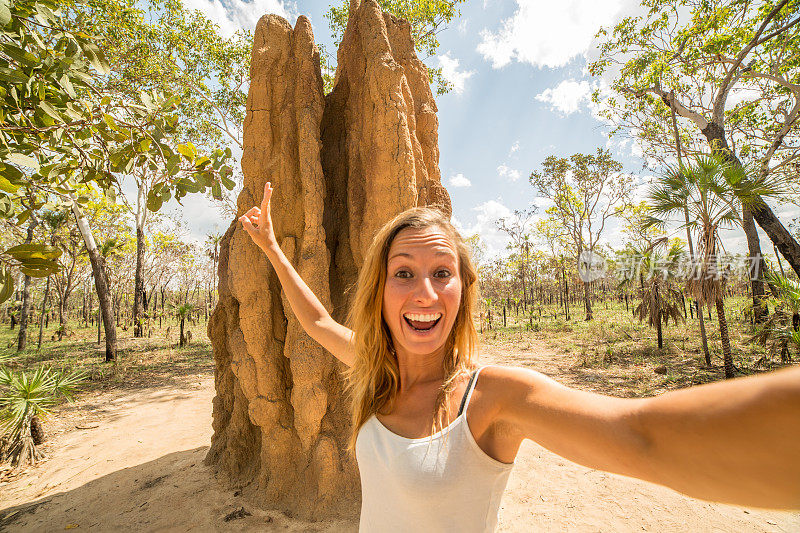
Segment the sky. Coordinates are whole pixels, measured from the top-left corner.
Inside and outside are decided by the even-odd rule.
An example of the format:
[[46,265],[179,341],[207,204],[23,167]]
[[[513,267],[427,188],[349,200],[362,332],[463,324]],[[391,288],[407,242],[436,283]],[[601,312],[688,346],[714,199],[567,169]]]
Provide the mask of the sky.
[[[636,194],[641,199],[652,176],[635,144],[620,138],[609,138],[606,125],[593,115],[589,99],[590,92],[605,81],[588,76],[586,65],[596,54],[595,33],[640,9],[637,2],[626,0],[561,0],[555,3],[538,0],[469,0],[461,6],[461,15],[439,34],[440,47],[435,57],[422,58],[429,66],[440,67],[455,89],[437,98],[439,124],[440,168],[443,182],[452,198],[454,220],[464,236],[480,234],[489,257],[505,254],[509,239],[496,228],[495,221],[532,206],[547,207],[527,179],[538,168],[548,155],[563,157],[576,153],[594,153],[598,147],[608,148],[639,184]],[[310,19],[316,41],[335,51],[325,15],[331,2],[314,0],[291,2],[276,0],[184,0],[187,7],[200,10],[218,24],[225,35],[239,28],[254,28],[259,15],[276,12],[293,24],[300,13]],[[224,231],[231,222],[206,199],[197,196],[185,199],[183,210],[192,238],[202,241],[210,231]],[[610,223],[600,243],[622,248],[623,239],[618,222]],[[728,252],[744,252],[746,244],[740,229],[724,235]],[[762,232],[762,248],[766,250],[769,241]]]

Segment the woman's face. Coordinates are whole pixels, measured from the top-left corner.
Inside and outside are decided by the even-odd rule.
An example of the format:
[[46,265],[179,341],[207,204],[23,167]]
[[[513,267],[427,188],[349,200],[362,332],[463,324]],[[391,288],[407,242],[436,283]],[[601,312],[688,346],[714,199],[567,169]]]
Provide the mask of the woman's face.
[[454,324],[460,305],[462,286],[456,249],[446,234],[438,226],[423,229],[405,228],[399,232],[390,246],[387,265],[387,275],[383,298],[383,314],[392,336],[395,349],[409,355],[428,355],[442,349]]

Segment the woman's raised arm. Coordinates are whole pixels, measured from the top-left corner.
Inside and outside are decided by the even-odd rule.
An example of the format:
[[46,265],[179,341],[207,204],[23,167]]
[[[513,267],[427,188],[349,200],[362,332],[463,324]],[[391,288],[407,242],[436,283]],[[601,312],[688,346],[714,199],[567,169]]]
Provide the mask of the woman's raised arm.
[[759,375],[697,386],[643,399],[616,398],[568,388],[537,372],[520,368],[494,367],[487,388],[497,400],[497,420],[506,422],[524,438],[529,438],[561,456],[585,466],[655,482],[696,498],[739,505],[783,509],[800,509],[800,368],[788,368]]
[[264,251],[276,272],[293,312],[306,332],[332,354],[348,366],[352,366],[355,355],[353,344],[353,331],[333,320],[329,313],[296,271],[280,248],[274,234],[270,211],[270,202],[273,189],[270,182],[266,182],[264,190],[264,196],[260,207],[253,207],[239,219],[245,229],[256,245]]

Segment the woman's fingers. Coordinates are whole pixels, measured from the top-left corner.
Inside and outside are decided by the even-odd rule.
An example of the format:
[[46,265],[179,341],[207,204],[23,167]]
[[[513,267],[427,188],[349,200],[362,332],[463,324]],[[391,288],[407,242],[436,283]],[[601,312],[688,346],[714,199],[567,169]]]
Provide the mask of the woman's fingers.
[[238,219],[242,224],[244,228],[251,237],[258,233],[258,229],[254,226],[250,220],[247,215],[244,215]]
[[251,217],[255,216],[256,217],[260,216],[261,210],[259,207],[253,207],[245,213],[244,216]]
[[261,211],[267,212],[269,209],[272,191],[271,182],[267,181],[264,187],[264,193],[261,205]]

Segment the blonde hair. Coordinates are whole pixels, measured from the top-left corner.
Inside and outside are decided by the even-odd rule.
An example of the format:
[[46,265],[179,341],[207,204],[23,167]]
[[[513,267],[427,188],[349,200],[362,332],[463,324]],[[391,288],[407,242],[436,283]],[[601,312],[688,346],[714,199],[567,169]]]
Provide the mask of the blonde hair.
[[354,363],[345,373],[352,404],[352,432],[349,442],[349,449],[354,450],[358,432],[366,421],[385,406],[392,407],[399,391],[400,381],[399,369],[389,329],[383,317],[383,296],[387,273],[387,264],[390,245],[401,230],[408,228],[423,229],[437,226],[446,234],[456,249],[462,288],[460,305],[453,327],[446,341],[443,368],[445,378],[437,397],[431,431],[431,435],[445,427],[442,419],[450,421],[449,397],[456,385],[456,377],[474,368],[473,356],[477,345],[477,334],[472,318],[478,291],[476,270],[471,260],[468,247],[458,232],[441,212],[432,208],[418,207],[405,211],[383,226],[374,237],[360,270],[348,322],[353,331],[356,356]]

